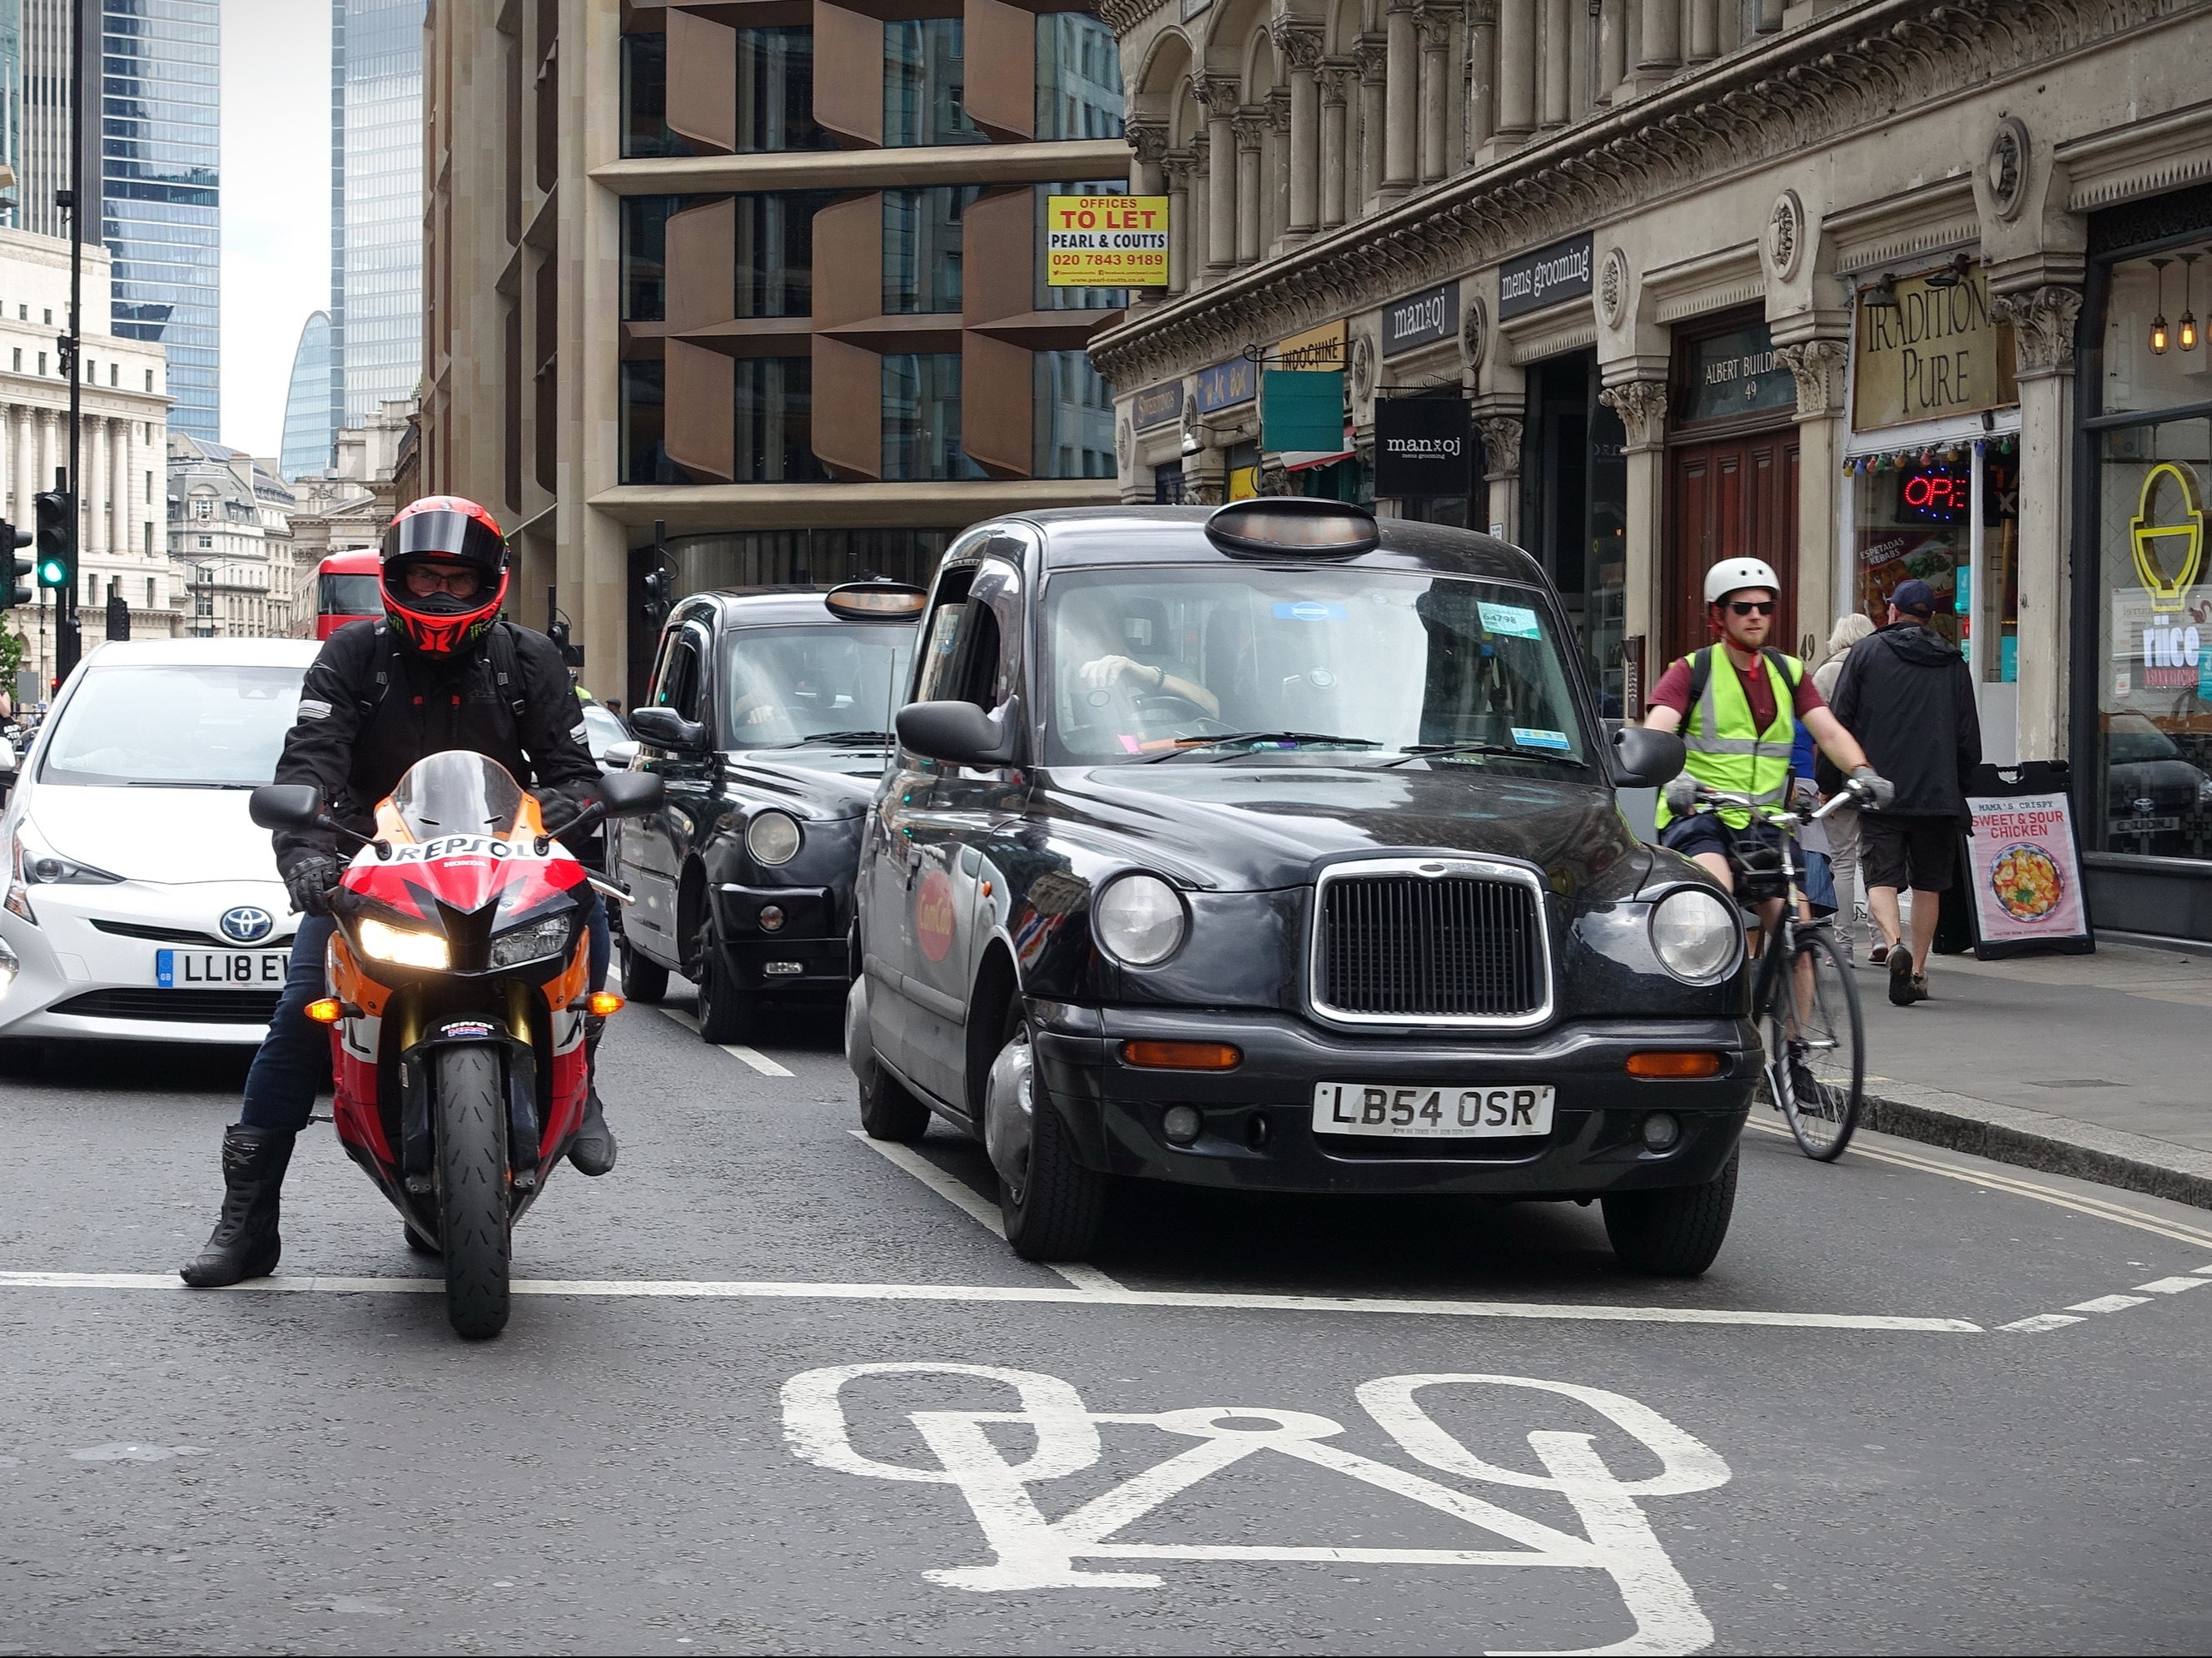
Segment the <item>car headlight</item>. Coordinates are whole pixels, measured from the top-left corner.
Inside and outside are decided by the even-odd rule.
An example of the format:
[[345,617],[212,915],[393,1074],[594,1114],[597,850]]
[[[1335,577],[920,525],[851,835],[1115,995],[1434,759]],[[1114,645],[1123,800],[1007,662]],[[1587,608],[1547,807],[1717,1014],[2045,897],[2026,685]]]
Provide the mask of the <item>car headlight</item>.
[[1188,912],[1179,894],[1164,880],[1149,873],[1133,873],[1114,879],[1092,904],[1093,931],[1101,947],[1116,959],[1132,966],[1152,966],[1165,960],[1179,948],[1188,929]]
[[20,972],[21,967],[20,958],[3,939],[0,939],[0,993],[3,993]]
[[490,949],[490,964],[494,969],[509,968],[560,954],[566,947],[570,935],[568,917],[556,916],[527,926],[514,929],[493,938]]
[[411,967],[443,969],[450,966],[450,952],[446,940],[441,936],[416,930],[398,928],[374,918],[365,918],[358,923],[356,938],[363,953],[375,959]]
[[1732,908],[1711,892],[1700,889],[1680,889],[1665,896],[1653,908],[1650,923],[1650,940],[1660,962],[1674,975],[1692,984],[1716,983],[1735,967],[1743,932]]
[[777,866],[789,862],[798,853],[803,838],[800,825],[794,817],[781,811],[767,810],[755,814],[747,825],[744,839],[748,852],[757,862],[765,866]]
[[60,855],[41,841],[27,820],[19,821],[11,840],[10,860],[4,907],[34,926],[38,922],[28,902],[27,887],[35,884],[104,885],[119,884],[123,878]]

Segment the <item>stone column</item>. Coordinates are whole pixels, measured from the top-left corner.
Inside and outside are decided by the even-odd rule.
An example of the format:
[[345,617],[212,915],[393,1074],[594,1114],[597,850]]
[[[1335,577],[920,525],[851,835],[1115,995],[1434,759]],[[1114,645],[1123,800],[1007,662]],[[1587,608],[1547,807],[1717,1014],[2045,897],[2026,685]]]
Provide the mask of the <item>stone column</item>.
[[1352,166],[1347,149],[1347,101],[1357,70],[1346,60],[1330,59],[1319,70],[1320,125],[1320,222],[1324,228],[1340,226],[1346,221],[1347,185]]
[[1359,70],[1358,155],[1355,171],[1347,179],[1347,190],[1354,216],[1368,212],[1383,187],[1388,55],[1386,37],[1368,33],[1360,36],[1356,56]]
[[[52,410],[38,410],[40,458],[36,473],[40,490],[54,489],[57,471],[66,452],[59,441],[60,416]],[[76,480],[70,480],[73,488]]]
[[1636,78],[1642,88],[1654,87],[1671,76],[1681,64],[1682,29],[1682,0],[1641,0],[1641,36],[1637,48]]
[[109,503],[112,544],[118,561],[137,561],[141,551],[131,541],[131,458],[132,441],[130,421],[121,419],[110,423],[110,483]]
[[[1841,468],[1846,437],[1843,416],[1848,347],[1844,338],[1816,337],[1778,347],[1777,363],[1790,369],[1796,381],[1799,439],[1797,567],[1795,605],[1799,638],[1784,647],[1817,664],[1837,606],[1840,556],[1837,544]],[[1810,651],[1802,649],[1808,637],[1813,641]]]
[[13,412],[10,440],[15,498],[14,523],[27,526],[34,523],[35,514],[32,495],[44,485],[38,476],[35,410],[21,407]]
[[1571,116],[1571,72],[1577,8],[1574,0],[1546,0],[1543,39],[1540,59],[1541,78],[1540,123],[1547,127],[1564,125]]
[[1273,34],[1286,68],[1289,81],[1288,185],[1288,216],[1285,227],[1291,235],[1310,233],[1320,222],[1322,149],[1319,73],[1322,54],[1322,33],[1318,26],[1279,18],[1273,26]]
[[1496,65],[1498,0],[1468,0],[1466,13],[1468,47],[1466,67],[1465,159],[1470,164],[1496,131],[1498,80]]
[[1518,140],[1526,137],[1536,125],[1536,35],[1538,0],[1499,0],[1497,45],[1498,112],[1495,134],[1502,139]]
[[1393,0],[1387,13],[1386,44],[1388,96],[1386,100],[1383,190],[1402,191],[1415,183],[1418,163],[1419,70],[1416,57],[1416,5],[1413,0]]
[[1237,262],[1237,139],[1233,126],[1239,90],[1234,78],[1208,76],[1194,85],[1194,94],[1208,110],[1208,131],[1201,163],[1206,164],[1208,226],[1207,262],[1210,268],[1226,270]]
[[1132,120],[1126,125],[1126,137],[1133,156],[1131,172],[1131,193],[1141,195],[1158,195],[1163,191],[1162,164],[1168,145],[1167,130],[1164,122]]
[[1484,445],[1485,477],[1489,488],[1485,531],[1492,524],[1504,525],[1504,539],[1517,543],[1520,534],[1516,504],[1523,425],[1520,417],[1501,414],[1478,416],[1474,422]]
[[1259,258],[1261,242],[1261,153],[1269,120],[1263,109],[1239,114],[1234,120],[1232,136],[1236,157],[1236,207],[1234,262],[1249,265]]
[[109,554],[106,510],[108,465],[106,441],[106,421],[88,415],[82,421],[81,462],[85,471],[85,485],[82,494],[82,554],[88,558],[106,558]]
[[1664,665],[1658,623],[1664,613],[1659,586],[1662,566],[1664,429],[1668,398],[1665,380],[1635,378],[1603,387],[1598,396],[1622,421],[1625,434],[1626,485],[1624,635],[1645,639],[1645,692]]
[[1169,151],[1163,159],[1162,167],[1169,203],[1169,294],[1176,295],[1187,291],[1189,281],[1189,224],[1193,210],[1192,176],[1198,161],[1192,150]]
[[28,527],[30,521],[28,515],[14,506],[14,495],[21,488],[21,475],[15,436],[18,411],[14,407],[0,406],[0,515],[7,518],[9,522]]
[[1610,102],[1628,74],[1628,0],[1601,0],[1596,71],[1596,94],[1598,102]]
[[1687,0],[1687,60],[1692,64],[1706,61],[1718,55],[1720,50],[1718,0]]
[[1442,179],[1449,167],[1449,55],[1452,39],[1452,14],[1437,8],[1425,8],[1417,17],[1421,56],[1419,149],[1419,177],[1424,183]]
[[[2083,300],[2079,289],[2053,283],[1995,296],[1990,307],[1992,320],[2012,324],[2015,335],[2021,419],[2018,473],[2021,482],[2019,524],[2018,712],[2019,757],[2023,760],[2063,758],[2068,750],[2065,688],[2068,671],[2068,531],[2071,475],[2075,327]],[[2073,664],[2078,672],[2102,671],[2101,663]]]
[[1288,228],[1288,184],[1291,100],[1287,88],[1279,86],[1271,91],[1261,107],[1265,123],[1260,154],[1260,179],[1264,181],[1256,192],[1261,211],[1260,243],[1262,257],[1273,257]]

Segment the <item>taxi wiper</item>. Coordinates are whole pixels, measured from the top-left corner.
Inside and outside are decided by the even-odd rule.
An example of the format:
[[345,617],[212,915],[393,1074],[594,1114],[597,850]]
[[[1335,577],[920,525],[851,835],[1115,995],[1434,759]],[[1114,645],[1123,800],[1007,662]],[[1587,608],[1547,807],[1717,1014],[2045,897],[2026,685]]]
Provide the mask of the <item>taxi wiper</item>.
[[1565,753],[1480,741],[1411,745],[1397,758],[1383,762],[1382,769],[1401,765],[1413,758],[1437,757],[1462,753],[1477,753],[1522,759],[1544,760],[1586,768],[1587,762]]
[[1139,763],[1154,763],[1203,750],[1242,744],[1266,744],[1334,746],[1377,749],[1385,745],[1376,740],[1295,731],[1251,731],[1212,737],[1176,739],[1176,746],[1158,754],[1147,756]]
[[882,731],[849,730],[819,733],[811,733],[801,740],[804,744],[823,743],[849,743],[878,745],[887,744],[892,740],[890,733]]

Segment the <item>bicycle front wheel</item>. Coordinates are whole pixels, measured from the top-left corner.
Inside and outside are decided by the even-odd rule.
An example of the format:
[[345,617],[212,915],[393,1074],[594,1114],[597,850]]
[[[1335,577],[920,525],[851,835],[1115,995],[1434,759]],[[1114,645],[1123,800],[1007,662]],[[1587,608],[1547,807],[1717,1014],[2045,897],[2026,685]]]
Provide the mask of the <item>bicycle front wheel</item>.
[[1785,1118],[1804,1155],[1817,1161],[1832,1161],[1842,1154],[1855,1131],[1863,1097],[1863,1053],[1862,1014],[1856,986],[1826,927],[1799,930],[1794,973],[1776,989],[1769,1016],[1768,1048]]

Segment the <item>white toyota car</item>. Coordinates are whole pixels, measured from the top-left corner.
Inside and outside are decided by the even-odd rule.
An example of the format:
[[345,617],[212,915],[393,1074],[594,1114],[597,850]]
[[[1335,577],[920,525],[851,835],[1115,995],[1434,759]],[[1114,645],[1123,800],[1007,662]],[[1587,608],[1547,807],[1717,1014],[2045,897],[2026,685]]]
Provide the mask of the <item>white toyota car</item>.
[[0,1041],[67,1038],[245,1044],[259,1042],[285,979],[289,945],[297,925],[275,866],[270,836],[248,820],[249,791],[270,779],[317,643],[270,639],[118,641],[97,645],[69,681],[20,762],[0,831],[7,860],[4,904],[0,904]]

